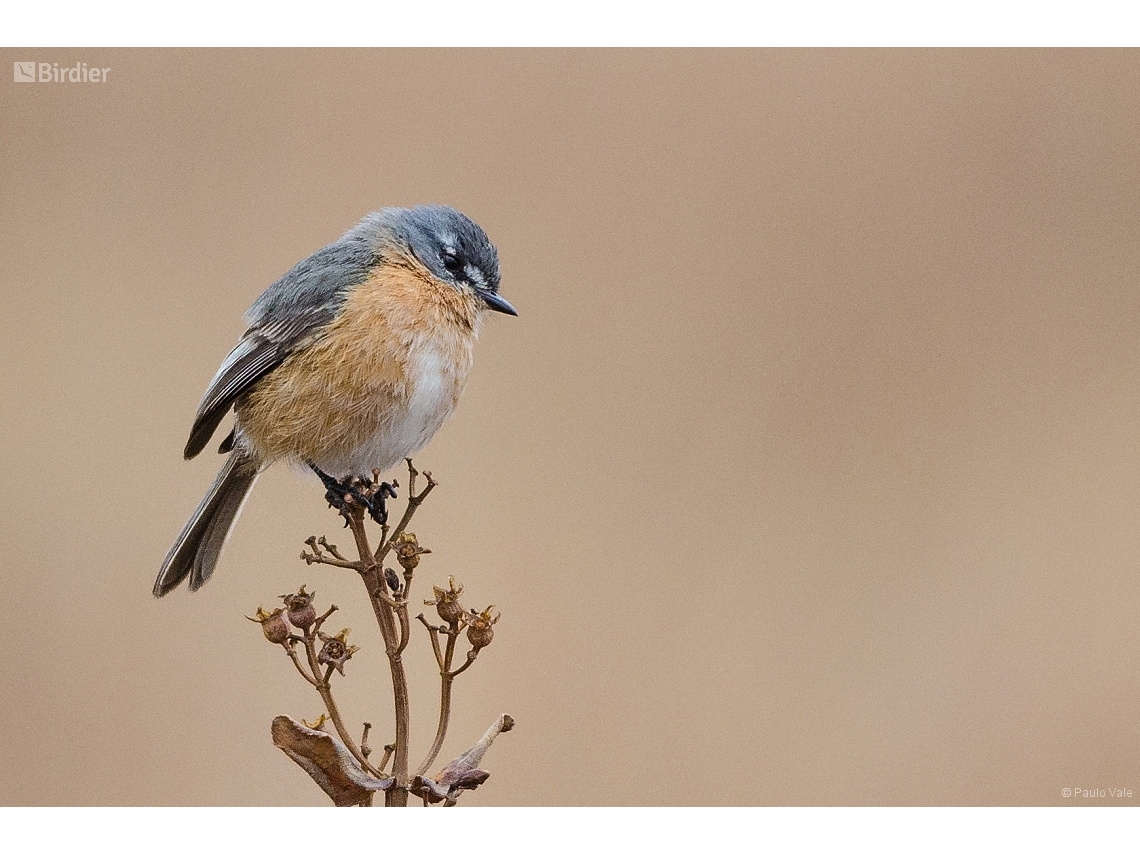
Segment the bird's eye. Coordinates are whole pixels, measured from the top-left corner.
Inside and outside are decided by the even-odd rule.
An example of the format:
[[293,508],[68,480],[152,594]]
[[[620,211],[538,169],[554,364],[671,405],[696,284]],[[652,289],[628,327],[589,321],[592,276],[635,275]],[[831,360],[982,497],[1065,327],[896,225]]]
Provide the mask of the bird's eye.
[[454,273],[460,270],[463,265],[460,259],[454,253],[444,253],[442,256],[443,265],[448,271]]

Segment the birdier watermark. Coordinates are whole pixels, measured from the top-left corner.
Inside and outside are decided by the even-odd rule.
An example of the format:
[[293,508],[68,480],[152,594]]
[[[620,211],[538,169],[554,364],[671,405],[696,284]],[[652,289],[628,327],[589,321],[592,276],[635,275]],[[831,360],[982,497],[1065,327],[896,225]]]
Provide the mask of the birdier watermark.
[[1133,799],[1133,789],[1125,787],[1081,787],[1064,787],[1061,791],[1062,798],[1067,799],[1095,800],[1100,799]]
[[58,63],[15,61],[13,67],[13,78],[15,83],[106,83],[112,69],[108,67],[88,66],[87,62],[76,62],[74,66],[62,66]]

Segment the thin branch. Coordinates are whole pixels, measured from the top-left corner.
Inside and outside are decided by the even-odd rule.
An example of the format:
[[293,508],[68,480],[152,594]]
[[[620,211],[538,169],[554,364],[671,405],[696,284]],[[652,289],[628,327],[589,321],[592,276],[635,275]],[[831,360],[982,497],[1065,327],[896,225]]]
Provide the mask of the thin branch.
[[370,764],[366,757],[356,745],[345,726],[332,694],[331,687],[325,681],[316,687],[323,700],[339,736],[346,747],[365,770],[379,778],[385,777],[381,772]]
[[428,753],[414,774],[419,777],[425,774],[438,755],[446,736],[450,716],[451,692],[454,676],[444,671],[441,676],[440,710],[436,736]]
[[332,605],[325,613],[317,618],[313,625],[313,632],[318,631],[324,623],[338,608],[336,605]]
[[398,604],[396,609],[400,624],[401,639],[397,649],[397,653],[402,653],[407,646],[410,635],[410,623],[408,615],[407,601],[406,598],[403,602]]
[[[455,678],[466,666],[453,673],[450,671],[460,626],[457,620],[443,631],[447,636],[446,650],[441,658],[437,636],[438,630],[433,630],[431,634],[433,645],[440,668],[441,683],[440,698],[440,709],[436,734],[431,747],[414,775],[421,776],[428,770],[440,751],[444,742],[449,724],[452,684]],[[420,619],[426,624],[420,614]]]
[[410,474],[407,505],[400,521],[390,535],[383,539],[378,546],[374,556],[375,560],[380,563],[390,550],[394,541],[398,535],[402,533],[410,522],[416,510],[420,506],[437,483],[432,477],[431,473],[426,471],[423,474],[427,480],[427,486],[417,496],[414,491],[415,478],[419,473],[414,467],[410,458],[406,459]]
[[322,535],[317,541],[318,544],[324,548],[337,559],[351,563],[355,565],[358,562],[351,562],[340,553],[336,545],[327,541],[326,537]]
[[386,767],[394,752],[395,748],[395,744],[388,744],[384,746],[384,753],[381,762],[378,766],[378,769],[382,772]]
[[286,651],[302,677],[313,686],[317,686],[318,682],[309,674],[304,670],[298,658],[295,650],[292,645],[287,645]]
[[[379,516],[384,496],[395,498],[394,485],[380,482],[381,473],[374,469],[372,479],[353,479],[341,510],[354,539],[358,560],[350,560],[324,537],[309,537],[301,557],[308,564],[325,564],[356,571],[365,585],[384,644],[390,666],[395,714],[395,739],[384,747],[380,764],[369,764],[371,723],[365,721],[359,747],[348,732],[331,690],[334,653],[318,653],[318,630],[337,609],[334,604],[299,635],[290,635],[285,647],[299,674],[318,691],[342,745],[368,774],[385,780],[385,806],[405,806],[411,794],[421,795],[425,803],[454,805],[459,790],[476,788],[488,774],[474,769],[475,776],[452,780],[434,779],[448,786],[424,791],[424,775],[437,759],[447,735],[455,679],[474,664],[481,648],[492,639],[490,609],[480,615],[459,605],[458,598],[463,589],[452,581],[446,597],[437,589],[437,606],[445,623],[433,626],[422,613],[415,616],[427,629],[440,675],[439,717],[433,744],[414,775],[409,775],[410,699],[402,654],[410,642],[410,600],[415,564],[410,557],[431,551],[417,546],[415,536],[406,532],[416,512],[437,485],[430,472],[419,472],[409,457],[406,507],[395,526],[381,521],[379,543],[373,551],[366,526],[369,515]],[[468,625],[467,638],[472,644],[461,667],[453,668],[459,637]],[[399,546],[402,581],[393,569],[385,571],[385,558]],[[296,650],[296,642],[303,642],[308,670]],[[421,473],[426,481],[421,492],[415,492]],[[343,662],[356,648],[350,648],[337,662]],[[446,776],[457,761],[452,761],[441,774]],[[397,586],[390,594],[389,578]],[[322,633],[321,640],[332,641]]]
[[[377,595],[377,597],[383,601],[394,610],[399,609],[400,603],[390,596],[389,596],[385,587],[381,587]],[[386,582],[383,584],[386,586]]]
[[450,670],[453,659],[456,641],[460,630],[457,622],[444,631],[448,637],[444,659],[443,669],[445,673]]
[[355,539],[361,566],[360,574],[369,596],[384,641],[392,678],[396,733],[392,774],[396,777],[396,784],[385,792],[385,806],[406,806],[408,795],[408,751],[410,724],[409,695],[405,670],[401,658],[394,602],[389,598],[384,590],[385,582],[379,561],[375,559],[368,542],[363,509],[357,503],[349,503],[349,526]]
[[363,722],[363,733],[360,745],[360,749],[363,756],[367,758],[370,754],[372,749],[368,745],[368,739],[372,726],[370,722]]
[[464,665],[454,671],[450,672],[450,676],[453,678],[457,676],[474,664],[478,654],[476,650],[470,650],[467,655],[467,660]]
[[438,638],[439,628],[429,624],[421,612],[417,618],[429,631],[433,649],[440,671],[442,672],[446,670],[439,645]]
[[299,557],[309,565],[316,564],[322,564],[339,567],[347,569],[360,570],[360,566],[358,562],[353,562],[331,558],[325,556],[302,551]]
[[313,676],[316,680],[314,686],[320,695],[337,732],[345,746],[366,771],[378,777],[385,777],[371,765],[350,736],[341,716],[329,685],[329,673],[325,675],[324,680],[320,679],[320,666],[315,645],[315,633],[311,628],[306,630],[303,640],[309,665]]

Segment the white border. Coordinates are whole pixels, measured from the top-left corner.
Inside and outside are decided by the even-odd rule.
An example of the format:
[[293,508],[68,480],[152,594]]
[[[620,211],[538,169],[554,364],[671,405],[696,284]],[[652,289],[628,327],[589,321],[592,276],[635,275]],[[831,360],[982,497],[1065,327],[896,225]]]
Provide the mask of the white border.
[[240,0],[197,0],[193,3],[161,7],[132,0],[26,0],[6,5],[0,40],[9,47],[150,46],[560,46],[1130,46],[1140,43],[1140,13],[1134,4],[1113,0],[1012,2],[1008,0],[963,0],[921,3],[892,0],[811,0],[759,2],[721,0],[681,3],[670,0],[567,0],[546,3],[475,0],[393,0],[253,3]]
[[637,808],[556,808],[466,809],[427,811],[416,809],[402,811],[287,809],[0,808],[6,848],[15,852],[91,851],[105,847],[120,854],[200,855],[204,852],[255,852],[280,850],[292,852],[457,851],[491,855],[603,852],[627,853],[774,852],[846,852],[865,848],[876,853],[1099,852],[1134,845],[1140,826],[1140,808]]

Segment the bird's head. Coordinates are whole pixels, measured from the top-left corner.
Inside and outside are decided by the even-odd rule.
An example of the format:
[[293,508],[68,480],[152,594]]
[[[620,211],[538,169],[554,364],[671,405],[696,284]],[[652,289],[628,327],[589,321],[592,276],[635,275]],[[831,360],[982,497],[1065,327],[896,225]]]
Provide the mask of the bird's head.
[[490,309],[517,317],[517,310],[498,293],[500,278],[497,251],[481,227],[465,215],[451,207],[439,205],[422,205],[414,208],[388,208],[380,212],[384,225],[438,279],[451,285],[462,292],[474,294]]

